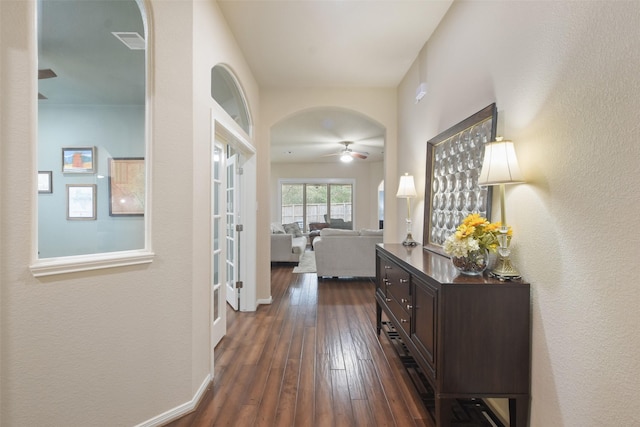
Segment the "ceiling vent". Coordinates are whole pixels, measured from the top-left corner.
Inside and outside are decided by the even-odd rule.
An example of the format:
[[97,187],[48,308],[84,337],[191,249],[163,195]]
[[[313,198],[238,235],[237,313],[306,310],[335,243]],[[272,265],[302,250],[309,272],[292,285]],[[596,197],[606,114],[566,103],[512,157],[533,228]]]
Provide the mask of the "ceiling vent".
[[146,46],[145,40],[136,32],[113,32],[111,33],[129,48],[129,49],[134,50],[144,50]]

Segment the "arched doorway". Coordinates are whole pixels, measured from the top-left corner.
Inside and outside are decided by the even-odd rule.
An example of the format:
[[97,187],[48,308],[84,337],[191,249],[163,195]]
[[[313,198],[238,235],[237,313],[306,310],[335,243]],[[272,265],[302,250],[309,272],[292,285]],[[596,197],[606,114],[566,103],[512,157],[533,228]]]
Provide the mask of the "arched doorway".
[[[377,183],[384,179],[384,148],[387,130],[378,122],[357,111],[340,107],[316,107],[303,110],[288,116],[271,127],[270,138],[271,166],[271,222],[283,221],[283,209],[278,182],[317,182],[322,179],[354,182],[353,213],[353,228],[379,228],[378,217]],[[308,218],[301,217],[294,220],[303,224],[309,224]],[[346,163],[340,159],[347,153],[351,161]]]

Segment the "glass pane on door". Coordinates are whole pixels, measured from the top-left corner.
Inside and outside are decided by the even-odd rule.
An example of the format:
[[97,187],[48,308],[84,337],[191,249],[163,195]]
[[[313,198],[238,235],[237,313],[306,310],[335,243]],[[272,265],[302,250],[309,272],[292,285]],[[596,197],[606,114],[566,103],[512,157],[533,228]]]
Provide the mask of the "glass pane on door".
[[341,219],[345,222],[352,222],[352,202],[353,198],[352,191],[352,185],[348,184],[332,184],[330,187],[330,199],[331,219]]
[[295,222],[299,222],[299,225],[303,226],[303,218],[304,184],[282,184],[282,195],[281,216],[283,225]]
[[313,223],[322,223],[326,222],[325,217],[327,213],[328,189],[327,184],[306,184],[306,225]]

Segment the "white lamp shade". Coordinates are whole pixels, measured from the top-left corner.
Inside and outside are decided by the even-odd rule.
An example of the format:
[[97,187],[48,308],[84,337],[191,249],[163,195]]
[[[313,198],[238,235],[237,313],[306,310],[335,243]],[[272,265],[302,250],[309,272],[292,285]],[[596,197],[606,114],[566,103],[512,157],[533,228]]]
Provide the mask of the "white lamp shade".
[[401,176],[399,185],[398,190],[396,196],[399,198],[413,198],[417,197],[417,193],[415,188],[414,179],[411,175],[406,174],[403,176]]
[[484,159],[478,182],[478,184],[483,186],[524,182],[519,166],[512,141],[502,141],[502,138],[497,138],[497,142],[492,142],[485,145],[485,152]]

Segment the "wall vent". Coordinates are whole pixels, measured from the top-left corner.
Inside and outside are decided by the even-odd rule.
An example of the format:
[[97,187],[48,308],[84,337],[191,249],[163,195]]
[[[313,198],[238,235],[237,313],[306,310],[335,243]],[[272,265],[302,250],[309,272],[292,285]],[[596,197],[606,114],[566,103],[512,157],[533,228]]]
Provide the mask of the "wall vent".
[[145,40],[136,32],[111,32],[117,38],[131,50],[144,50],[146,46]]

